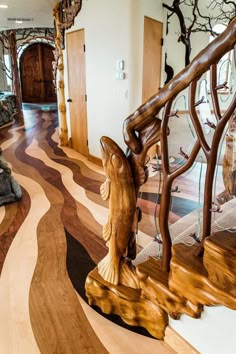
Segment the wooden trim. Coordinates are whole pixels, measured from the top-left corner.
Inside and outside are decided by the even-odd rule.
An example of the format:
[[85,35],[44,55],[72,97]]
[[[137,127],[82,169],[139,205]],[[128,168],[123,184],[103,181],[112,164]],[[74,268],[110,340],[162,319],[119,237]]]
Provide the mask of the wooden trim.
[[200,354],[200,352],[198,351],[188,342],[180,335],[174,330],[171,327],[167,326],[165,331],[165,335],[164,340],[167,344],[179,354],[186,354],[184,353],[193,354]]
[[71,136],[68,140],[68,146],[69,148],[73,148],[72,145],[72,138]]
[[89,153],[88,155],[88,159],[89,161],[94,163],[99,166],[103,167],[103,164],[101,159],[97,157],[92,155]]

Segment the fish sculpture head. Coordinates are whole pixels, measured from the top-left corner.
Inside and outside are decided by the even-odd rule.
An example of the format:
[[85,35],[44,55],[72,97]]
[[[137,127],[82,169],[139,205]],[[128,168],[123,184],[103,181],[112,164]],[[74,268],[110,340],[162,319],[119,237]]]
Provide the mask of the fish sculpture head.
[[128,161],[124,153],[120,147],[110,138],[106,136],[103,136],[100,141],[101,146],[103,166],[107,177],[111,180],[119,176],[119,178],[127,178],[127,182],[129,182],[132,178],[131,179],[132,174],[130,166]]

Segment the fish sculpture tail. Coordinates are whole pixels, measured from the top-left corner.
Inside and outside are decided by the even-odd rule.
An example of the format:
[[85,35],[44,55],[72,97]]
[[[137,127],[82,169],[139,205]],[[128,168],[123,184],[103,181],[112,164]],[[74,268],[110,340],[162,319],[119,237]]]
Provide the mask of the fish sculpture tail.
[[106,281],[115,285],[118,285],[119,281],[119,258],[112,258],[109,251],[109,253],[98,263],[98,271],[99,273]]

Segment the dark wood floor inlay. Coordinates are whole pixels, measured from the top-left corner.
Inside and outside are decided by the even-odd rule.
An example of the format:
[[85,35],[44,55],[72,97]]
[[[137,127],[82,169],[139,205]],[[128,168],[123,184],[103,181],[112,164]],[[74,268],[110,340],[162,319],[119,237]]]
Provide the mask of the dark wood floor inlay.
[[12,203],[6,206],[6,211],[5,216],[0,226],[0,276],[1,274],[2,268],[8,251],[10,247],[12,242],[14,239],[16,234],[26,217],[29,211],[30,207],[30,199],[28,194],[26,190],[21,186],[22,192],[22,198],[18,202]]
[[[85,281],[88,274],[96,265],[91,258],[89,254],[79,241],[74,238],[66,229],[65,231],[67,243],[67,256],[66,261],[68,274],[74,287],[79,295],[88,303],[87,298],[85,292]],[[115,315],[109,315],[102,313],[98,307],[93,307],[99,314],[120,326],[142,335],[149,337],[152,337],[144,328],[136,326],[130,326],[123,322],[119,316]]]

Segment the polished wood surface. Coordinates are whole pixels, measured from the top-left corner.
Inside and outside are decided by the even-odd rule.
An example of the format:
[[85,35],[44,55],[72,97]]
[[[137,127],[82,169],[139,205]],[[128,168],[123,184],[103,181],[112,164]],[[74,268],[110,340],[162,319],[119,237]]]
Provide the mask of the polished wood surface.
[[105,182],[101,185],[100,191],[103,200],[109,200],[109,214],[107,223],[103,227],[103,238],[109,245],[109,253],[98,263],[98,272],[104,280],[115,285],[124,284],[124,278],[126,284],[131,284],[136,287],[138,286],[135,281],[135,275],[132,271],[127,263],[122,261],[126,255],[133,259],[136,257],[136,238],[135,234],[138,221],[136,210],[136,192],[132,172],[127,158],[124,153],[114,141],[107,137],[102,137],[101,141],[102,157],[106,178]]
[[225,232],[222,231],[217,233],[213,236],[206,238],[205,245],[204,264],[209,274],[209,279],[216,285],[220,284],[233,294],[236,295],[236,236],[236,232],[229,231]]
[[125,288],[121,285],[117,286],[113,286],[107,282],[104,281],[99,275],[96,268],[88,275],[86,282],[86,294],[88,297],[90,306],[91,305],[99,306],[103,312],[110,314],[110,313],[114,313],[120,316],[123,320],[125,322],[133,326],[137,326],[137,325],[145,327],[153,336],[160,339],[164,339],[164,333],[168,320],[168,316],[158,305],[156,306],[148,300],[143,299],[140,289],[134,289],[127,286]]
[[[197,246],[190,247],[181,244],[173,246],[173,257],[171,263],[171,276],[169,281],[169,285],[171,289],[181,296],[189,299],[194,304],[200,304],[210,306],[219,305],[223,305],[232,309],[236,309],[236,299],[233,292],[231,292],[231,287],[228,282],[228,286],[221,282],[216,285],[212,283],[206,269],[203,264],[201,258],[195,256],[194,252]],[[189,284],[187,288],[183,288],[183,283]],[[225,270],[223,264],[222,266],[222,274]]]

